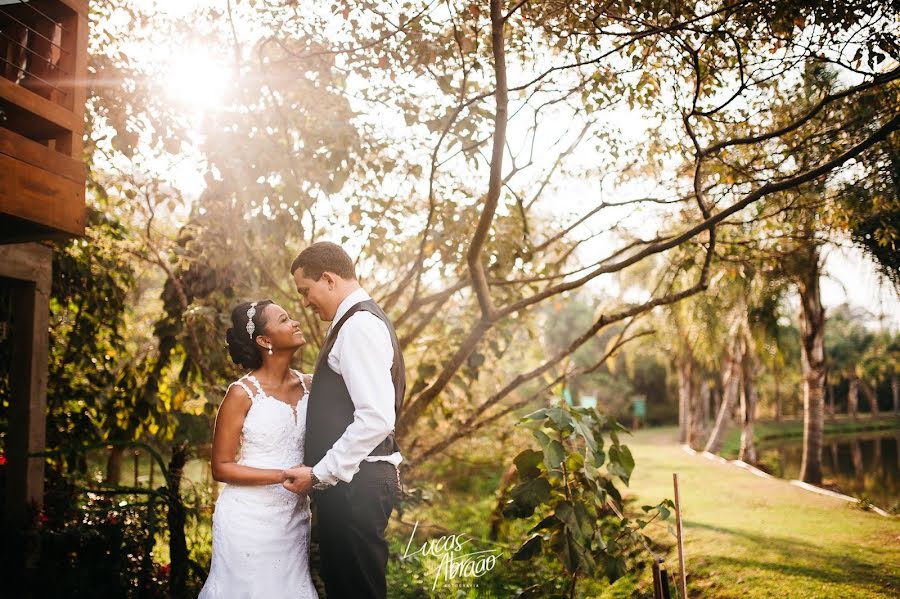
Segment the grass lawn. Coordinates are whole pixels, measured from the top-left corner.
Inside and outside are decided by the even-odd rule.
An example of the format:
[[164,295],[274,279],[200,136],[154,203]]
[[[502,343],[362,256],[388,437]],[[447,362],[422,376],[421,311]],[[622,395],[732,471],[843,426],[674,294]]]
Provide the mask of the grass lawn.
[[[654,504],[664,497],[673,498],[672,472],[679,474],[690,597],[771,597],[812,598],[900,597],[900,518],[887,518],[852,507],[844,501],[810,493],[781,480],[762,479],[740,469],[684,453],[676,443],[676,429],[652,429],[639,432],[626,440],[637,464],[629,490],[640,504]],[[670,572],[677,571],[677,555],[672,537],[660,526],[651,535],[672,546],[667,563]]]

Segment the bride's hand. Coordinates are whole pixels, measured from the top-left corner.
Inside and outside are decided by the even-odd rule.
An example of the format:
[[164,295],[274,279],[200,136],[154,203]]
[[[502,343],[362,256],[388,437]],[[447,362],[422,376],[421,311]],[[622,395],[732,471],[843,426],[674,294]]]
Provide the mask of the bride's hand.
[[281,470],[281,478],[280,482],[284,483],[286,481],[295,479],[300,473],[300,469],[305,466],[302,464],[298,464],[289,468]]
[[311,473],[312,469],[302,464],[283,471],[283,475],[285,479],[282,483],[284,488],[299,495],[307,495],[312,487]]

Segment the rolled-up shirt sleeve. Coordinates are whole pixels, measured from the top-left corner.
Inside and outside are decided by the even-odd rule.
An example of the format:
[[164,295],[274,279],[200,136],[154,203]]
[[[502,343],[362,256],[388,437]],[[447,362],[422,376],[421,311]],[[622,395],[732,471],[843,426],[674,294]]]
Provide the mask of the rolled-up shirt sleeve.
[[354,406],[354,420],[312,471],[322,483],[333,485],[339,481],[350,482],[360,467],[360,463],[395,429],[395,392],[391,374],[393,358],[393,348],[387,327],[378,317],[368,312],[360,311],[349,318],[339,332],[341,338],[337,352],[337,364]]

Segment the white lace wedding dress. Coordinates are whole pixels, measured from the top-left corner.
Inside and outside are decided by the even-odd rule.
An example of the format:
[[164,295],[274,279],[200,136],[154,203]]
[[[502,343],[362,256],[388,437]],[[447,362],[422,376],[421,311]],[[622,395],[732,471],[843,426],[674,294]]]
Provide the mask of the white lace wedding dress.
[[[308,498],[298,496],[279,485],[249,486],[227,484],[222,490],[215,506],[212,530],[212,561],[208,578],[199,595],[199,599],[276,599],[281,598],[306,599],[318,597],[309,572],[310,509]],[[300,379],[304,393],[295,410],[289,405],[264,393],[260,384],[253,375],[246,375],[234,383],[241,386],[250,396],[252,404],[243,423],[239,464],[262,468],[288,468],[303,462],[303,450],[309,392],[301,374],[293,371]]]

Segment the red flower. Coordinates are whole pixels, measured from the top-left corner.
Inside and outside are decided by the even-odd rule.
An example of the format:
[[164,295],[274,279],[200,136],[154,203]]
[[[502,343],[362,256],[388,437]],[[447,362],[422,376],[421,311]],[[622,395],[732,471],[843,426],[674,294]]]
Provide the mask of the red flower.
[[170,565],[168,564],[164,564],[160,566],[160,574],[164,576],[168,576],[169,574],[170,569]]
[[0,454],[0,466],[6,465],[7,461],[7,460],[5,456],[6,455]]
[[39,512],[35,517],[35,527],[40,528],[50,520],[43,512]]

